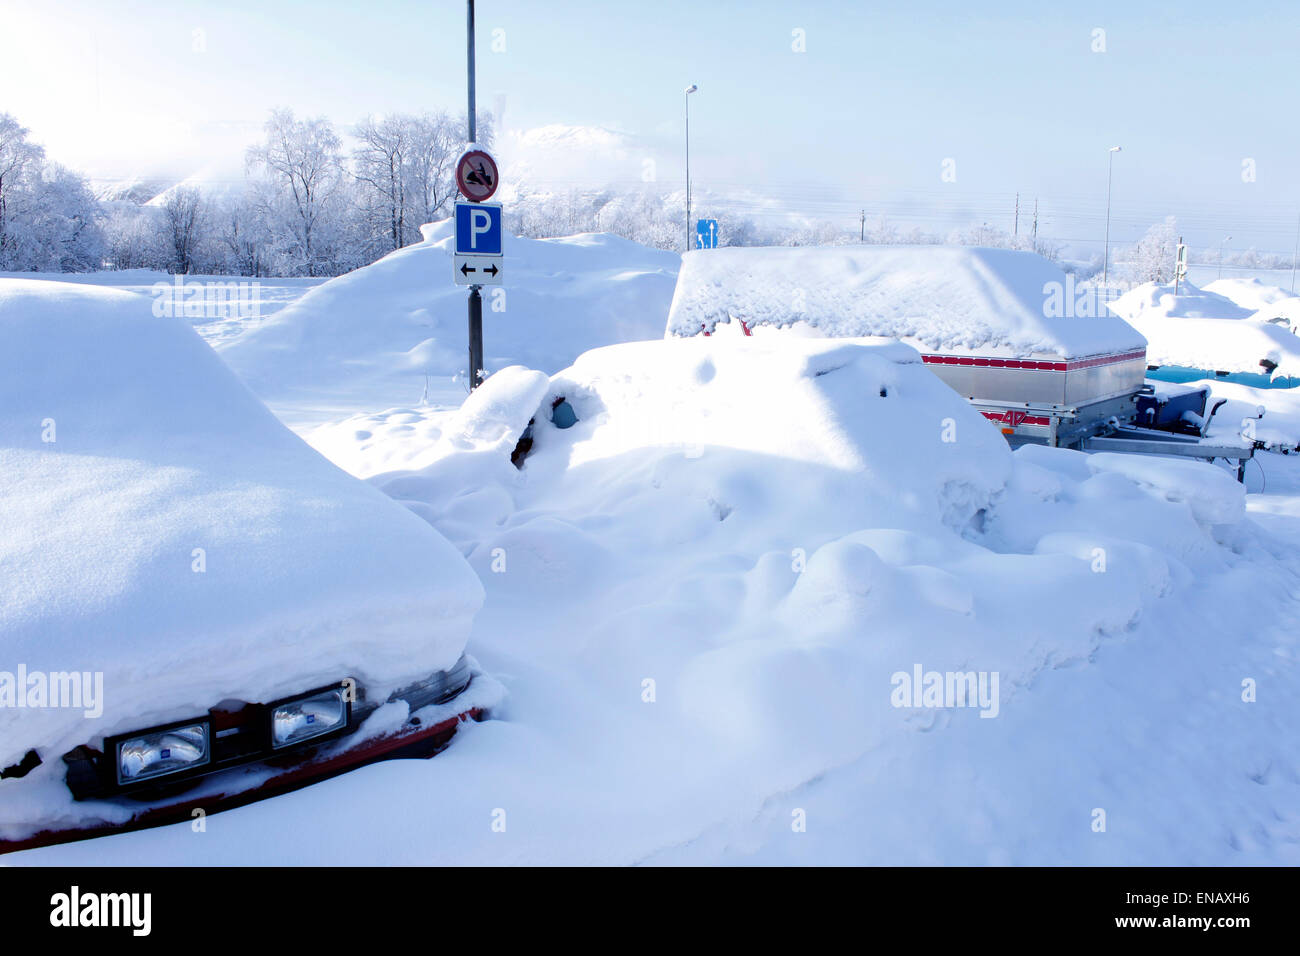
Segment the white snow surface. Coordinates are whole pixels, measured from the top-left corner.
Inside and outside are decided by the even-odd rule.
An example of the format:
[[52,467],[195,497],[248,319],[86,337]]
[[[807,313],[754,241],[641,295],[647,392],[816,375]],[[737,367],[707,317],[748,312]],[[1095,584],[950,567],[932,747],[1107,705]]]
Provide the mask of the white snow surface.
[[[469,646],[511,693],[491,721],[466,727],[436,760],[386,762],[213,820],[205,837],[183,825],[16,855],[12,863],[824,863],[1115,864],[1300,863],[1300,698],[1297,515],[1258,507],[1224,471],[1208,464],[1030,447],[1011,453],[996,430],[926,370],[910,347],[882,340],[727,334],[618,345],[589,352],[555,376],[520,367],[499,370],[459,409],[404,408],[350,419],[310,437],[432,524],[466,554],[488,593]],[[896,677],[923,671],[997,674],[996,707],[895,706]],[[529,419],[536,442],[521,471],[508,458]],[[573,406],[579,421],[561,430],[550,419],[557,398]],[[1258,700],[1243,701],[1243,678],[1258,682]]]
[[1246,319],[1254,310],[1237,305],[1232,299],[1206,289],[1200,289],[1188,282],[1184,281],[1179,284],[1177,294],[1173,283],[1165,284],[1150,282],[1139,285],[1108,304],[1110,311],[1128,321],[1145,317],[1208,319]]
[[1071,358],[1142,348],[1143,337],[1115,316],[1085,318],[1051,316],[1053,290],[1059,296],[1068,284],[1064,272],[1037,254],[1011,250],[939,246],[846,245],[829,247],[773,248],[728,248],[686,253],[668,319],[667,335],[687,336],[713,331],[718,324],[742,320],[747,326],[808,324],[831,336],[889,336],[926,350],[1012,356],[1055,355]]
[[1298,298],[1295,294],[1280,287],[1268,284],[1256,277],[1218,279],[1205,285],[1201,291],[1226,298],[1240,308],[1252,313],[1267,312],[1286,303],[1290,305]]
[[27,778],[0,786],[0,824],[30,823],[4,794],[62,774],[61,754],[81,743],[202,712],[227,697],[260,702],[354,675],[379,691],[454,664],[464,646],[484,590],[459,553],[433,529],[375,489],[337,469],[284,427],[183,320],[153,317],[148,299],[132,293],[52,281],[0,280],[0,670],[103,672],[103,716],[90,719],[78,708],[0,709],[0,767],[15,762],[34,746],[47,761]]
[[[424,240],[322,285],[233,340],[215,343],[223,358],[255,391],[293,425],[295,408],[369,411],[442,398],[454,378],[456,402],[464,398],[468,288],[452,283],[453,223],[448,220],[423,227]],[[582,353],[599,345],[659,337],[681,257],[608,234],[585,234],[556,239],[535,240],[505,235],[504,286],[482,289],[485,363],[489,372],[516,363],[555,373]]]
[[1269,286],[1257,288],[1243,280],[1222,280],[1216,287],[1240,297],[1242,304],[1207,289],[1202,290],[1184,282],[1175,296],[1173,284],[1147,283],[1137,287],[1109,304],[1110,310],[1136,328],[1147,340],[1147,364],[1211,369],[1237,373],[1263,373],[1262,359],[1275,363],[1277,375],[1300,376],[1300,339],[1292,331],[1294,320],[1300,318],[1300,300],[1272,297],[1272,304],[1267,304]]
[[[1218,440],[1237,440],[1243,437],[1264,443],[1269,450],[1291,453],[1300,449],[1300,388],[1261,388],[1215,379],[1207,379],[1187,383],[1184,387],[1209,388],[1211,397],[1208,407],[1212,408],[1221,399],[1227,400],[1211,421],[1208,437]],[[1164,383],[1150,382],[1158,387]]]

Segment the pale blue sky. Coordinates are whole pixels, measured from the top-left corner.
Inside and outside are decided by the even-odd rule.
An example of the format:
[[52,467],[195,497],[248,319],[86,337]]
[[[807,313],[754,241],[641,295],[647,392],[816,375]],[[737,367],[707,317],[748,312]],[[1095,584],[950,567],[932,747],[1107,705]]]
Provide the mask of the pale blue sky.
[[[1092,2],[1057,11],[1033,2],[791,3],[608,3],[479,1],[479,100],[487,109],[504,101],[507,130],[557,123],[608,127],[660,159],[660,181],[680,181],[683,87],[698,83],[692,102],[692,173],[700,190],[752,190],[814,215],[856,220],[857,208],[934,228],[955,217],[1011,227],[1013,195],[1043,200],[1041,234],[1068,240],[1100,241],[1108,147],[1116,144],[1113,238],[1130,243],[1156,218],[1175,213],[1192,243],[1208,247],[1230,232],[1230,249],[1251,246],[1290,254],[1300,211],[1300,136],[1293,103],[1300,3]],[[241,143],[278,104],[350,124],[368,112],[464,107],[464,2],[365,2],[35,2],[8,0],[0,19],[0,109],[15,113],[54,156],[101,178],[167,169],[185,174],[198,163],[238,170]],[[955,159],[956,183],[940,180],[945,158]],[[1091,52],[1096,28],[1105,30],[1105,53]],[[1244,160],[1255,161],[1256,182],[1242,182]],[[793,51],[794,30],[804,30],[806,53]],[[504,52],[492,52],[494,29],[504,30]]]

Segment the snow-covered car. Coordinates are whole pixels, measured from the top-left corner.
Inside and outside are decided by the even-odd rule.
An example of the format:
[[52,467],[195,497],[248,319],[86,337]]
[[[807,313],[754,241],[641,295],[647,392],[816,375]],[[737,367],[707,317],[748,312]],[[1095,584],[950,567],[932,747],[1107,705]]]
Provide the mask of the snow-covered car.
[[484,590],[459,551],[418,516],[327,462],[279,422],[184,322],[152,315],[149,300],[136,294],[44,281],[0,281],[0,705],[0,852],[199,815],[305,784],[375,758],[432,753],[447,743],[460,722],[494,704],[499,687],[463,651]]

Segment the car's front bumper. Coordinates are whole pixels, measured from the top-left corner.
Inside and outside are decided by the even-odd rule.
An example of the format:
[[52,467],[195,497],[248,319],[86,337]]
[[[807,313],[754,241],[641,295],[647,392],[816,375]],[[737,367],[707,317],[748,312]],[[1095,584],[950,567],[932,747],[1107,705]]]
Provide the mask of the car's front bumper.
[[[451,699],[434,700],[420,695],[417,683],[379,705],[357,707],[346,735],[302,746],[289,753],[256,752],[220,764],[198,777],[154,790],[92,794],[83,793],[75,805],[79,813],[75,818],[62,818],[20,834],[0,832],[0,854],[187,821],[285,793],[371,763],[387,759],[429,757],[447,747],[462,723],[483,718],[500,697],[500,684],[470,670],[463,685]],[[70,763],[69,789],[73,789]],[[22,785],[18,779],[7,785]]]

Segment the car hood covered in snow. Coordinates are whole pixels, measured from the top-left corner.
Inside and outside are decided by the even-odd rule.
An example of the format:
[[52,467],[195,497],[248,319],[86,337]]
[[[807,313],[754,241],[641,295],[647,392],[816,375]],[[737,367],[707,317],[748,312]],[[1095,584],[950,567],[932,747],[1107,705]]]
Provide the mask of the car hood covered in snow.
[[102,674],[102,715],[88,717],[84,707],[0,707],[0,767],[12,764],[35,746],[51,773],[67,749],[102,737],[203,712],[225,698],[264,701],[351,676],[377,691],[455,664],[484,591],[462,556],[432,528],[376,490],[335,468],[281,425],[184,322],[153,316],[147,298],[61,283],[5,280],[0,289],[0,672]]

